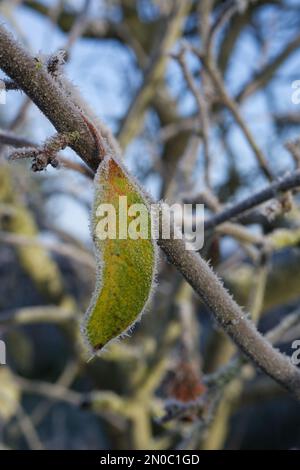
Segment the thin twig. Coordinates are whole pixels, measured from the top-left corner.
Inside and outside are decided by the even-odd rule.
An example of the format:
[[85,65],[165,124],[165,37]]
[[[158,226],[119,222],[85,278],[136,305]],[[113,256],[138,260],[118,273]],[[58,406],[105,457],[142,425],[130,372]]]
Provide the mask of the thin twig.
[[232,17],[238,10],[238,6],[236,0],[230,0],[224,4],[221,11],[216,19],[209,32],[207,43],[207,53],[209,57],[212,53],[212,49],[215,43],[216,37],[218,33],[222,28]]
[[273,344],[279,343],[282,340],[283,336],[293,328],[294,328],[300,324],[300,308],[298,309],[287,316],[283,318],[283,320],[275,327],[269,332],[266,335],[267,339]]
[[87,22],[87,16],[91,1],[92,0],[85,0],[81,11],[77,16],[77,17],[68,36],[68,37],[65,47],[64,45],[64,49],[67,53],[69,55],[71,49],[77,40],[81,37],[84,32],[86,28]]
[[[256,329],[254,325],[232,298],[207,264],[197,253],[186,250],[185,241],[172,239],[166,240],[160,239],[158,243],[165,252],[170,261],[174,264],[210,309],[216,320],[246,356],[267,374],[287,389],[300,400],[300,372],[287,358],[271,346]],[[93,152],[97,150],[97,145],[89,131],[82,115],[70,101],[66,99],[63,93],[53,81],[49,78],[44,70],[37,69],[32,59],[4,28],[0,26],[0,67],[23,88],[26,92],[47,116],[60,132],[73,132],[80,129],[81,137],[73,147],[87,164],[96,171],[100,157]]]
[[229,95],[224,84],[223,79],[216,65],[212,60],[208,59],[204,56],[202,58],[201,54],[198,54],[205,68],[209,74],[214,84],[216,89],[219,93],[224,105],[230,110],[240,128],[253,151],[253,152],[262,171],[267,178],[272,182],[273,175],[269,167],[264,155],[262,151],[258,146],[250,130],[241,115],[237,104]]
[[241,201],[225,209],[221,212],[213,216],[205,222],[205,230],[210,230],[223,223],[231,219],[235,218],[249,210],[271,199],[278,197],[282,193],[296,188],[300,186],[300,170],[297,170],[291,174],[287,175],[272,183],[264,189]]
[[204,164],[205,182],[207,187],[210,187],[210,161],[211,157],[209,145],[209,119],[206,100],[202,93],[200,89],[197,85],[190,71],[186,62],[185,55],[185,50],[183,47],[178,54],[173,54],[172,57],[177,60],[182,70],[185,79],[195,99],[197,104],[198,114],[203,142],[205,165]]
[[[27,158],[31,158],[36,151],[42,153],[45,149],[45,144],[43,148],[39,147],[32,141],[24,137],[19,137],[16,133],[9,131],[4,130],[0,130],[0,143],[18,148],[25,147],[23,154],[21,156],[17,151],[16,155],[12,154],[10,158],[13,159]],[[91,179],[95,178],[92,170],[87,166],[81,163],[73,161],[58,153],[54,157],[57,164],[57,168],[61,167],[73,170],[78,172]]]
[[65,94],[47,71],[42,67],[37,65],[36,61],[29,55],[21,45],[14,40],[12,35],[1,25],[0,32],[0,65],[3,71],[25,92],[52,123],[56,128],[58,132],[65,133],[77,131],[81,138],[73,142],[71,146],[78,154],[82,156],[88,166],[96,170],[99,164],[99,158],[96,153],[95,142],[79,110]]

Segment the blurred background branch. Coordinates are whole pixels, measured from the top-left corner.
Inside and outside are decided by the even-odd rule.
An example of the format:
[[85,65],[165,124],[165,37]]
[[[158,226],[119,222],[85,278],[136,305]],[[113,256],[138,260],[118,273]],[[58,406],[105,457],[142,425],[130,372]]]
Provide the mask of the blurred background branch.
[[[94,258],[88,229],[92,192],[91,178],[96,166],[94,141],[73,100],[79,94],[72,81],[79,87],[90,106],[120,139],[126,164],[155,199],[165,198],[168,202],[205,202],[206,236],[202,256],[209,261],[239,304],[251,311],[261,333],[287,356],[293,355],[292,342],[299,338],[300,250],[298,127],[300,121],[298,88],[292,85],[298,81],[300,6],[291,0],[266,0],[245,2],[148,0],[0,1],[1,18],[35,59],[20,70],[28,99],[17,90],[17,76],[1,77],[7,85],[6,104],[0,106],[0,334],[7,346],[7,366],[0,366],[0,410],[1,448],[115,448],[119,449],[212,448],[296,448],[300,446],[299,404],[237,354],[235,346],[207,315],[207,309],[171,264],[161,259],[158,287],[150,309],[129,339],[113,345],[102,357],[86,363],[77,324],[88,303],[94,284]],[[81,138],[73,141],[72,148],[85,158],[86,166],[69,149],[57,153],[58,167],[33,175],[27,159],[7,163],[7,157],[24,146],[36,149],[53,134],[53,129],[33,104],[30,97],[62,133],[78,130]],[[62,49],[66,50],[64,71],[58,66],[49,77],[49,59]],[[67,97],[60,91],[65,74],[71,78]],[[38,101],[32,77],[40,76]],[[7,61],[6,72],[12,72],[12,65]],[[59,114],[52,114],[58,102]]]

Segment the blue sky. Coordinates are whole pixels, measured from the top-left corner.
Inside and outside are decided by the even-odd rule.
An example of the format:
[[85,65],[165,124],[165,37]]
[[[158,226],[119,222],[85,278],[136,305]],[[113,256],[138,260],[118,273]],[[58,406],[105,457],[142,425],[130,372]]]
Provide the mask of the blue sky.
[[[130,52],[113,41],[97,41],[81,39],[72,50],[71,61],[66,67],[66,73],[98,115],[102,119],[115,131],[121,118],[126,112],[131,97],[140,84],[142,77],[134,67],[134,58]],[[242,112],[258,142],[272,161],[276,161],[278,171],[283,172],[291,168],[291,159],[279,143],[277,137],[269,118],[269,104],[262,93],[258,93],[243,104]],[[49,54],[64,45],[66,37],[55,28],[50,21],[26,8],[17,9],[16,24],[11,26],[34,53]],[[257,47],[250,32],[246,30],[231,59],[231,66],[227,75],[227,85],[231,93],[235,93],[261,65]],[[81,205],[63,196],[58,196],[49,200],[48,209],[58,224],[85,240],[89,240],[88,213]],[[276,99],[274,103],[278,111],[296,110],[291,101],[291,81],[287,77],[291,74],[300,80],[300,55],[298,51],[280,70],[278,77],[271,89],[271,93]],[[182,94],[182,78],[180,70],[174,62],[170,61],[166,75],[172,94],[179,99],[179,108],[182,114],[188,114],[196,107],[193,98],[189,93]],[[83,178],[71,172],[48,170],[49,184],[61,184],[65,187],[76,188],[86,201],[92,201],[92,185]],[[255,159],[237,126],[232,126],[230,137],[230,144],[238,156],[238,166],[245,175],[255,169]],[[261,21],[271,24],[274,31],[264,60],[267,61],[279,51],[283,44],[279,26],[281,20],[271,7],[265,11]],[[39,112],[33,105],[30,111],[30,126],[24,132],[38,142],[53,133],[53,128],[45,118],[41,119]],[[131,171],[136,172],[142,156],[147,166],[148,148],[142,138],[137,138],[126,150],[126,162]],[[226,169],[226,162],[223,150],[212,132],[214,162],[213,169],[213,180],[215,185],[222,182]],[[13,92],[8,95],[5,111],[2,107],[0,111],[8,119],[12,117],[22,99],[21,94]],[[154,196],[158,196],[160,180],[152,175],[143,182]],[[202,168],[199,162],[196,178],[200,186],[202,181]],[[263,178],[256,178],[253,185],[256,189],[265,183]],[[192,56],[189,61],[191,68],[198,66]],[[295,27],[290,27],[290,38],[295,34]],[[255,188],[243,189],[244,194]],[[68,149],[66,153],[69,157],[72,152]]]

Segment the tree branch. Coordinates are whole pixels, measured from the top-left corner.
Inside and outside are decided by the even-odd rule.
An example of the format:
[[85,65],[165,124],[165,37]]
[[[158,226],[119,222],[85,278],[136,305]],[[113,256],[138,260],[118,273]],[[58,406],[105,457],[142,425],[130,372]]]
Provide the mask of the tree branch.
[[[253,324],[232,298],[207,264],[197,253],[186,250],[184,241],[171,239],[167,240],[160,239],[158,243],[165,252],[168,258],[178,269],[211,310],[216,320],[247,357],[271,377],[300,399],[300,371],[291,363],[289,359],[276,350],[262,337]],[[45,70],[36,67],[36,62],[14,41],[12,37],[4,28],[0,26],[0,67],[26,92],[60,132],[69,132],[80,131],[81,138],[73,145],[74,149],[89,166],[96,171],[99,161],[95,156],[95,143],[86,126],[81,113],[64,95]]]
[[99,161],[96,157],[97,151],[95,142],[79,110],[65,94],[46,70],[29,55],[22,46],[15,41],[10,33],[1,25],[0,32],[0,61],[1,69],[26,93],[60,133],[77,131],[80,135],[80,139],[70,145],[78,153],[91,168],[95,171],[99,165]]
[[251,209],[273,198],[276,198],[282,192],[288,191],[297,187],[300,186],[300,169],[286,176],[271,184],[262,190],[243,200],[225,209],[221,212],[213,216],[205,222],[205,230],[212,229],[230,219],[234,218]]

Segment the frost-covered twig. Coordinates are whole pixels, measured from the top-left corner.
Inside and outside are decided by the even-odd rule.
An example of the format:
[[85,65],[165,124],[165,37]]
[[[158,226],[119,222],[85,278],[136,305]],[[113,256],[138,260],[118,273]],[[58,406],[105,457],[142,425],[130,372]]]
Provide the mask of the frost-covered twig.
[[[252,323],[226,290],[208,265],[197,253],[186,250],[184,241],[171,239],[167,240],[160,239],[159,244],[166,254],[169,260],[173,263],[203,300],[213,313],[215,319],[249,359],[271,377],[300,399],[300,372],[290,361],[289,359],[273,348],[256,329]],[[89,166],[95,170],[99,163],[99,156],[94,153],[97,149],[96,143],[88,128],[80,110],[68,99],[52,78],[45,70],[37,68],[34,61],[19,44],[14,41],[12,37],[2,26],[0,30],[0,66],[32,99],[61,133],[78,131],[81,137],[71,145],[74,149]]]
[[57,156],[58,152],[64,149],[72,144],[75,140],[79,138],[79,134],[75,131],[67,134],[60,133],[55,135],[50,138],[40,147],[34,147],[21,149],[12,153],[9,158],[12,160],[17,160],[29,158],[33,158],[32,169],[34,171],[42,171],[49,165],[53,166],[54,168],[58,167],[59,163]]
[[283,177],[272,183],[262,190],[231,206],[224,209],[224,210],[213,216],[205,222],[205,229],[207,230],[212,229],[221,224],[240,215],[249,210],[271,199],[279,196],[286,191],[300,187],[300,170],[296,170],[296,171]]
[[15,41],[12,35],[1,24],[0,33],[0,64],[1,68],[32,100],[52,123],[59,133],[66,133],[76,131],[80,134],[80,138],[73,142],[71,146],[95,172],[99,164],[95,142],[91,135],[84,119],[78,108],[70,99],[44,67],[41,67],[25,50],[19,43]]
[[183,240],[159,240],[159,244],[163,249],[167,255],[169,260],[175,265],[210,309],[214,317],[224,330],[237,345],[242,352],[256,365],[266,373],[286,388],[300,400],[300,372],[291,362],[288,358],[272,347],[270,343],[259,333],[252,322],[237,304],[204,260],[197,253],[185,250],[185,246]]

